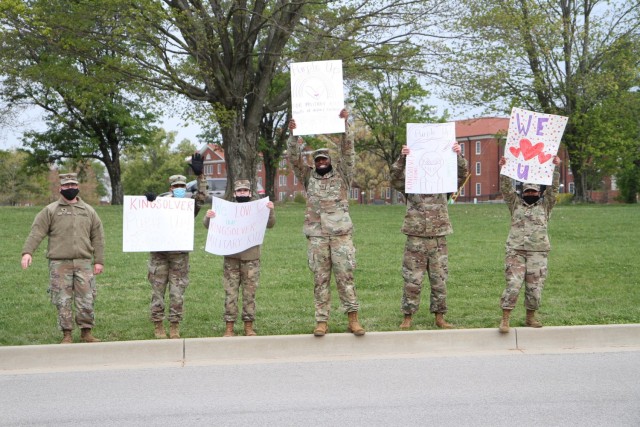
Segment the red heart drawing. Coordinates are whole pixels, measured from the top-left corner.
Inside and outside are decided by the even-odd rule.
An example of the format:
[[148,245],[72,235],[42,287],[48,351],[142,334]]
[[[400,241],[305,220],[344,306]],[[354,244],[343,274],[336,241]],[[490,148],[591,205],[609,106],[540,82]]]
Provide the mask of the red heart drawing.
[[552,156],[551,154],[540,153],[539,155],[538,153],[538,159],[540,164],[543,164],[549,160]]
[[520,149],[520,148],[515,147],[511,146],[513,147],[509,147],[510,152],[517,158],[519,155],[521,150]]
[[544,145],[542,142],[532,145],[530,141],[526,138],[520,140],[520,149],[523,155],[524,160],[527,161],[535,157],[539,154],[543,153]]

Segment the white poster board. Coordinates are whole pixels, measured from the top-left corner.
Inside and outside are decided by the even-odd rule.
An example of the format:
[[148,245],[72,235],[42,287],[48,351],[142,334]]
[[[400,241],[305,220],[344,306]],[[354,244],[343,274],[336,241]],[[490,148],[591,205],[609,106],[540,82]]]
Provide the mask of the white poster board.
[[345,120],[339,117],[340,112],[344,107],[342,60],[337,60],[324,61],[290,63],[291,77],[292,115],[295,120],[297,128],[293,130],[293,135],[304,135],[338,133],[345,133]]
[[192,251],[194,243],[194,218],[195,200],[188,198],[159,197],[153,202],[148,201],[145,196],[124,196],[123,213],[123,252],[151,252],[174,251]]
[[547,185],[551,185],[554,171],[553,157],[557,154],[561,140],[568,118],[563,116],[539,113],[518,108],[513,108],[510,119],[508,132],[504,155],[506,162],[501,169],[500,173],[519,181]]
[[457,156],[452,147],[456,141],[455,134],[455,123],[417,124],[407,123],[407,145],[410,151],[406,161],[405,178],[405,192],[411,194],[427,194],[452,193],[457,191]]
[[210,220],[205,250],[216,255],[229,255],[236,254],[256,245],[262,245],[269,216],[270,209],[266,206],[269,201],[268,196],[259,200],[243,203],[234,203],[218,198],[212,198],[212,209],[217,215]]

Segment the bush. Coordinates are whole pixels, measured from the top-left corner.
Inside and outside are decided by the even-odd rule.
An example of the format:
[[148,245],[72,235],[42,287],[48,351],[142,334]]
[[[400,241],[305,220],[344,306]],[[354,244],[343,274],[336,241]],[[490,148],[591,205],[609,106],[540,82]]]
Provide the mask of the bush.
[[557,195],[556,200],[557,200],[557,204],[563,205],[564,204],[568,204],[572,202],[574,195],[571,193],[562,193]]
[[306,199],[305,198],[301,193],[297,193],[294,198],[294,202],[296,203],[300,203],[302,204],[306,203]]

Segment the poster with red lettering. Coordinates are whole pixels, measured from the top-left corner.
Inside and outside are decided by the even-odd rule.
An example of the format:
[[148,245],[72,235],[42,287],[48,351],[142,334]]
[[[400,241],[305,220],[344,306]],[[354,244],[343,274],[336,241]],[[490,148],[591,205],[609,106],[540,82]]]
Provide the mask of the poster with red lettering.
[[518,181],[546,185],[551,185],[552,181],[554,168],[553,159],[557,154],[561,140],[568,118],[563,116],[539,113],[518,108],[512,108],[504,156],[507,162],[502,168],[500,173]]
[[123,252],[154,252],[177,251],[192,251],[194,244],[194,218],[195,200],[188,198],[158,197],[152,202],[148,201],[145,196],[124,196],[123,213]]

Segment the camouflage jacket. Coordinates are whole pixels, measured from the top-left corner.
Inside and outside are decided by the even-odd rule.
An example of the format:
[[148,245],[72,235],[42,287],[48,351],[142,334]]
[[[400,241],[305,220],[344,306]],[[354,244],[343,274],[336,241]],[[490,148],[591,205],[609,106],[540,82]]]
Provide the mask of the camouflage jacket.
[[[253,260],[260,259],[261,253],[261,245],[257,245],[236,254],[226,255],[225,258],[239,259],[243,261],[248,261]],[[270,209],[269,216],[267,223],[267,228],[272,228],[275,224],[276,221],[274,209]],[[210,218],[205,215],[203,219],[203,223],[204,227],[208,229],[210,224]]]
[[505,202],[511,213],[511,225],[506,244],[507,249],[534,251],[549,251],[551,247],[548,235],[548,222],[551,211],[555,204],[559,186],[559,173],[557,167],[554,172],[552,185],[547,187],[539,201],[532,205],[527,205],[516,192],[511,178],[503,175],[500,176],[500,188]]
[[206,175],[202,174],[197,177],[197,192],[191,196],[195,200],[194,217],[197,216],[201,208],[205,203],[207,192],[207,181],[205,176]]
[[61,196],[58,201],[51,203],[39,212],[32,225],[31,231],[23,247],[22,254],[33,254],[44,237],[48,236],[47,258],[56,260],[77,259],[93,259],[95,263],[104,265],[104,234],[101,220],[93,208],[78,197],[78,202],[70,203]]
[[[405,180],[406,156],[402,155],[392,166],[391,173],[391,183],[394,188],[404,194],[406,199],[407,209],[401,232],[407,235],[423,237],[428,237],[443,236],[453,233],[453,231],[448,214],[448,210],[447,206],[448,202],[446,194],[405,194]],[[458,154],[457,158],[458,186],[462,185],[468,173],[467,160]]]
[[295,136],[291,135],[288,142],[288,152],[297,178],[304,183],[307,195],[307,201],[303,231],[306,236],[319,236],[342,235],[351,234],[353,227],[349,212],[349,193],[355,167],[355,154],[353,137],[348,128],[342,136],[337,152],[330,152],[332,170],[323,176],[319,175],[315,170],[305,162],[304,156]]

